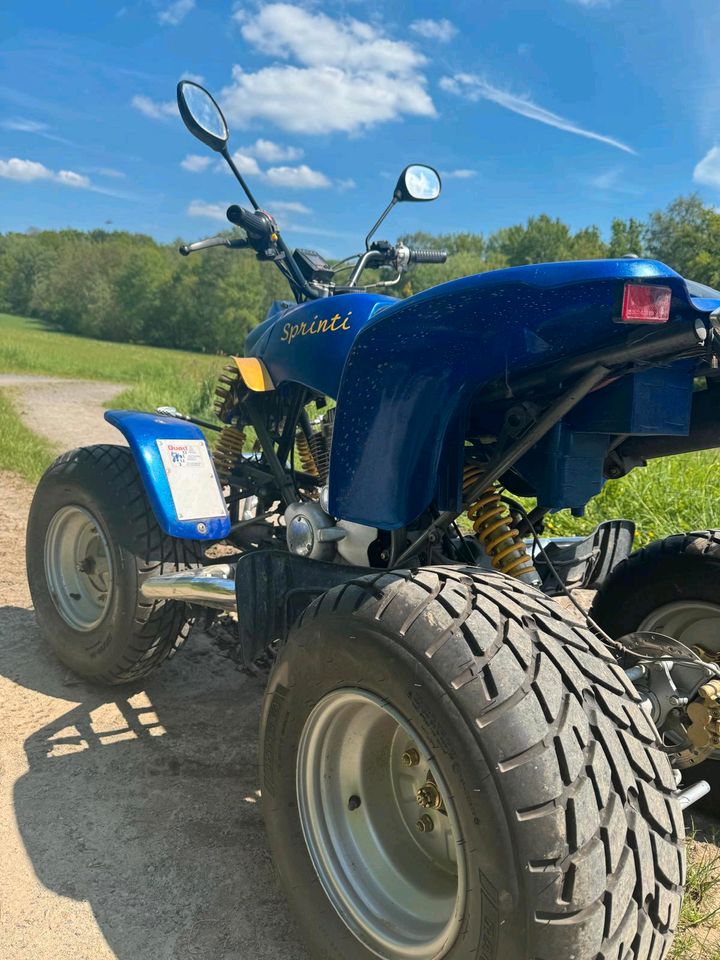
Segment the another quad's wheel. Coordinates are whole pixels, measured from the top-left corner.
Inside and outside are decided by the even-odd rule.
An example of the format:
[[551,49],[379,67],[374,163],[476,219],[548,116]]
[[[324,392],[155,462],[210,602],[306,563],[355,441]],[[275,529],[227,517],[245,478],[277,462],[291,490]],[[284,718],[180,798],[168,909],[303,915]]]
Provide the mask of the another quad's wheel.
[[77,674],[91,680],[113,684],[132,681],[148,674],[181,644],[189,629],[188,607],[183,603],[145,600],[139,594],[140,583],[149,575],[180,570],[200,562],[198,544],[167,537],[158,526],[148,502],[133,458],[126,446],[100,445],[73,450],[56,459],[43,476],[33,498],[28,524],[26,547],[28,579],[39,626],[59,658]]
[[[591,617],[614,639],[635,631],[654,631],[671,637],[696,650],[705,659],[720,661],[720,531],[704,531],[669,537],[655,542],[633,554],[617,566],[598,591],[590,612]],[[716,752],[710,760],[683,772],[683,779],[690,782],[706,778],[713,789],[702,806],[717,808],[720,789],[720,752]]]
[[433,568],[364,577],[330,591],[308,608],[279,655],[265,696],[261,728],[261,779],[265,819],[281,883],[315,958],[407,960],[531,960],[622,958],[626,960],[662,960],[680,912],[684,874],[683,828],[672,771],[633,689],[604,646],[549,599],[517,581],[471,568]]

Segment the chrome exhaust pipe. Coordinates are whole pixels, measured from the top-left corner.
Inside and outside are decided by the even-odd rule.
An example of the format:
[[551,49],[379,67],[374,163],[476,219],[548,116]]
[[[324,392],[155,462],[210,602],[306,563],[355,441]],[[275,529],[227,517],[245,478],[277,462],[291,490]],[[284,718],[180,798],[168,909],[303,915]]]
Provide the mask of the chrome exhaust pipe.
[[230,564],[213,564],[200,569],[188,570],[172,574],[153,576],[144,581],[139,589],[145,599],[158,599],[184,601],[218,609],[232,611],[236,610],[235,575],[235,566]]

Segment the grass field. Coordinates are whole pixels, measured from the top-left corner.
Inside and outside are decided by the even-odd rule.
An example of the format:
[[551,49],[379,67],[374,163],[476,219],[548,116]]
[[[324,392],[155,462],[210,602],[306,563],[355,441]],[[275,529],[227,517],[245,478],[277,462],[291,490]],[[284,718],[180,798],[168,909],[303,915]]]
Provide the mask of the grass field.
[[89,339],[49,330],[36,321],[0,313],[0,372],[11,372],[53,375],[78,379],[104,380],[128,384],[128,389],[115,401],[130,408],[151,409],[164,402],[171,402],[180,409],[200,415],[209,411],[216,376],[223,364],[223,358],[178,351]]
[[[0,314],[0,372],[45,374],[82,379],[98,379],[128,384],[127,389],[112,402],[117,406],[150,411],[162,403],[170,403],[182,410],[202,417],[210,412],[216,377],[224,361],[219,357],[88,339],[48,330],[36,321]],[[585,518],[572,518],[567,510],[549,517],[545,532],[551,536],[589,533],[600,520],[622,517],[635,520],[638,526],[637,545],[641,545],[676,532],[720,527],[720,457],[714,452],[684,455],[656,461],[618,481],[608,483],[602,493],[589,504]],[[0,466],[14,470],[30,480],[36,480],[52,456],[47,445],[32,438],[22,426],[9,401],[0,397]]]
[[637,469],[622,479],[607,483],[601,494],[589,502],[584,518],[573,518],[568,511],[562,511],[549,517],[546,523],[546,535],[551,536],[589,533],[603,520],[615,518],[633,519],[637,525],[636,545],[640,546],[678,532],[720,528],[720,456],[717,451],[707,451],[666,458],[649,462],[648,467]]
[[[0,314],[0,372],[38,374],[88,380],[103,380],[127,385],[127,389],[114,399],[113,406],[150,411],[164,403],[169,403],[181,410],[199,416],[208,416],[211,410],[216,378],[223,365],[223,358],[190,353],[88,339],[48,330],[36,321]],[[32,434],[23,426],[10,400],[0,393],[0,467],[14,471],[32,482],[37,480],[54,455],[49,445]]]

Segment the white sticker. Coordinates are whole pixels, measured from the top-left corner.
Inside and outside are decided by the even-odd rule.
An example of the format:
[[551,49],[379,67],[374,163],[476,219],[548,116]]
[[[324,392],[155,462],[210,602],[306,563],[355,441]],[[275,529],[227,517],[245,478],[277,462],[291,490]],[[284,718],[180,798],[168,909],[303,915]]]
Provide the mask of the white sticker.
[[178,520],[191,520],[206,519],[226,516],[226,507],[205,441],[200,439],[184,440],[169,440],[157,439],[156,441],[169,484]]

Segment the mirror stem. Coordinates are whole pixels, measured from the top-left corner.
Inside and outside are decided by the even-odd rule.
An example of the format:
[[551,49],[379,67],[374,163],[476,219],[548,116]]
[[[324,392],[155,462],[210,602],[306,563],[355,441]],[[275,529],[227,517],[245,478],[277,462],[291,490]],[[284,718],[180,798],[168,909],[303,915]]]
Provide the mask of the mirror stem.
[[228,164],[233,173],[243,189],[254,210],[259,210],[260,208],[258,203],[239,171],[230,154],[226,146],[221,152],[221,154]]
[[[287,245],[278,231],[276,243],[284,256],[284,261],[295,283],[296,287],[310,299],[318,298],[321,294],[309,286],[303,275],[300,271]],[[224,148],[221,153],[238,181],[242,187],[248,199],[256,211],[261,209],[258,203],[231,157],[228,150]]]
[[372,238],[397,202],[397,198],[394,196],[379,218],[368,233],[365,239],[365,244],[366,250],[368,250],[370,239]]

